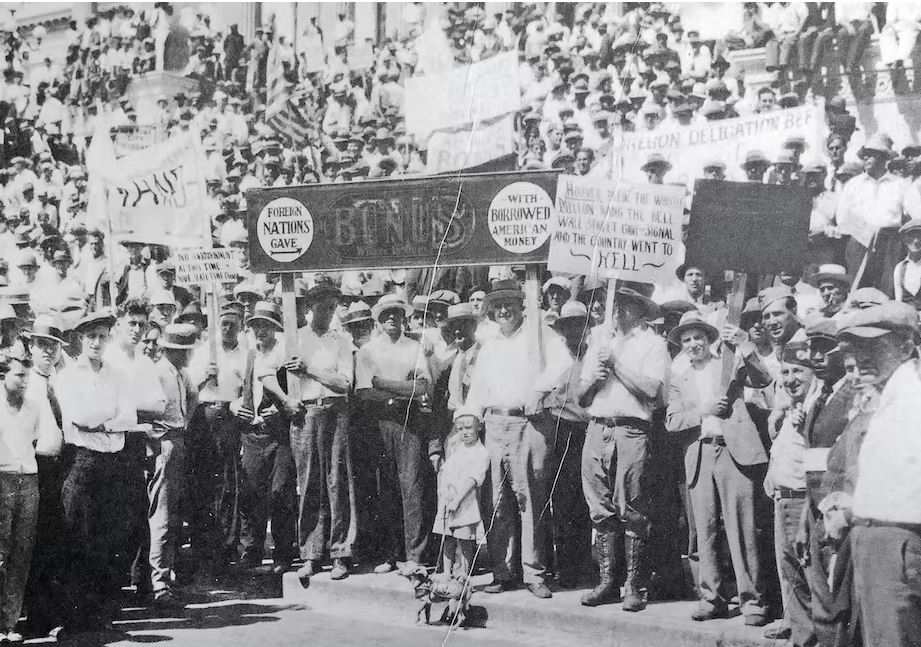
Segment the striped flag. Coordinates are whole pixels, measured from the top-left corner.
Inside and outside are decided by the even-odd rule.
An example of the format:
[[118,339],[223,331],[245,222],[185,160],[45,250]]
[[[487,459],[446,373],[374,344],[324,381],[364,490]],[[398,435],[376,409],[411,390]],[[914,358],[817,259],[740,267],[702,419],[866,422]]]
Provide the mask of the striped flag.
[[269,56],[267,71],[267,92],[266,123],[282,136],[290,137],[296,147],[302,147],[307,144],[310,125],[301,112],[298,106],[292,102],[292,95],[291,88],[284,76],[284,67],[277,47],[272,47]]

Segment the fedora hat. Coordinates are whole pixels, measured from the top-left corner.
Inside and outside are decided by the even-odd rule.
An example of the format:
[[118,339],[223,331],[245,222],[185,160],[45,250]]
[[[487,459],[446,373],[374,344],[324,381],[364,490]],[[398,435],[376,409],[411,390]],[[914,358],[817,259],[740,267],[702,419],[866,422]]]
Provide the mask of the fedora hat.
[[893,149],[893,142],[890,136],[883,133],[877,133],[868,138],[858,152],[858,158],[863,159],[869,152],[882,153],[888,160],[896,155]]
[[198,334],[198,330],[195,326],[185,323],[174,323],[164,326],[162,335],[159,340],[159,346],[163,348],[182,350],[190,350],[195,347]]
[[175,319],[175,323],[190,323],[196,320],[199,321],[202,327],[207,327],[207,317],[202,310],[201,303],[194,300],[189,302],[179,315]]
[[55,317],[47,314],[41,314],[36,317],[30,332],[24,333],[28,339],[39,338],[51,339],[60,343],[65,343],[60,323]]
[[279,331],[283,330],[280,313],[277,306],[274,303],[266,301],[261,301],[256,303],[254,308],[253,315],[246,319],[246,325],[250,325],[253,321],[264,321],[269,323],[276,327]]
[[771,166],[771,161],[759,150],[752,150],[746,153],[745,161],[740,166],[743,168],[755,164],[762,164],[766,166]]
[[663,168],[667,171],[672,168],[672,164],[662,155],[658,153],[652,153],[647,159],[646,163],[640,168],[644,172],[655,167]]
[[341,319],[341,323],[345,326],[365,321],[373,321],[373,319],[370,306],[362,301],[354,301],[349,307],[347,312]]
[[74,332],[81,333],[88,329],[98,325],[103,325],[110,329],[116,323],[116,318],[110,309],[105,308],[88,314],[81,318],[74,328]]
[[501,299],[513,299],[524,300],[524,294],[519,285],[518,279],[504,279],[496,282],[490,292],[485,295],[484,302],[484,308],[489,308],[494,301]]
[[304,297],[308,305],[312,304],[324,296],[333,296],[337,298],[342,295],[342,291],[328,277],[324,277],[318,280],[304,293]]
[[847,274],[845,267],[837,264],[823,264],[819,266],[818,270],[813,276],[810,282],[813,286],[818,287],[822,282],[831,281],[842,284],[846,286],[850,286],[850,280]]
[[650,320],[657,319],[660,315],[660,307],[650,298],[651,290],[651,285],[632,281],[622,280],[618,279],[616,283],[615,292],[615,299],[622,299],[631,300],[642,305],[645,311],[643,319]]
[[411,316],[413,312],[413,307],[407,304],[399,295],[393,294],[386,294],[380,298],[378,302],[371,310],[372,316],[375,321],[379,320],[382,314],[391,310],[400,310],[407,317]]
[[706,321],[698,311],[694,310],[683,314],[678,324],[669,334],[669,341],[677,345],[681,345],[681,337],[683,333],[691,329],[698,329],[703,331],[707,337],[710,344],[714,343],[719,337],[719,331],[713,325]]
[[577,301],[569,301],[562,305],[561,311],[557,319],[554,323],[554,327],[565,321],[574,320],[587,320],[588,316],[588,311],[586,306],[584,303]]

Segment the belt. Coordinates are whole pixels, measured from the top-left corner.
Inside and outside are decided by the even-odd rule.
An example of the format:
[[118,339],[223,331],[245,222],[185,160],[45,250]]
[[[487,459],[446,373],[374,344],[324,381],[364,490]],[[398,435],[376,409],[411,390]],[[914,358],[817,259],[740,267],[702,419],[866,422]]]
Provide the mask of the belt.
[[706,437],[701,437],[699,441],[703,444],[712,444],[718,446],[725,447],[726,445],[725,438],[721,436],[716,437],[708,436]]
[[592,420],[599,424],[608,427],[630,427],[646,431],[650,430],[650,422],[646,420],[634,417],[619,416],[617,417],[593,417]]
[[328,397],[318,398],[311,400],[305,400],[301,402],[305,406],[313,406],[320,407],[334,404],[342,400],[343,398],[341,395],[336,397]]
[[486,407],[485,413],[492,415],[515,417],[524,417],[524,408],[522,407],[511,408],[491,407]]
[[774,488],[774,499],[805,499],[807,492],[805,489]]
[[855,526],[873,527],[896,528],[906,530],[921,535],[921,524],[903,523],[856,517],[853,522]]

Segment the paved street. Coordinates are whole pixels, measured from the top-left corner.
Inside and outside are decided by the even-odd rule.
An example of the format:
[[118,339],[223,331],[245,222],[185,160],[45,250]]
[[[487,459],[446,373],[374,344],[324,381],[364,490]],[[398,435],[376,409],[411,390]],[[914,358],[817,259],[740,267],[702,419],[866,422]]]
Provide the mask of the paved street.
[[[261,645],[274,647],[301,646],[308,640],[311,645],[406,647],[508,647],[524,644],[525,637],[510,633],[500,633],[493,629],[473,629],[452,631],[449,636],[446,627],[420,627],[413,624],[415,608],[408,608],[404,618],[389,612],[353,605],[325,608],[320,612],[298,603],[288,603],[282,600],[236,600],[205,605],[194,605],[176,614],[157,614],[145,609],[127,609],[116,626],[129,634],[84,635],[66,644],[87,646],[169,643],[170,647],[200,647],[234,645]],[[527,637],[527,645],[541,647],[561,647],[568,644],[562,637],[544,636]],[[26,644],[41,644],[43,641],[30,641]]]

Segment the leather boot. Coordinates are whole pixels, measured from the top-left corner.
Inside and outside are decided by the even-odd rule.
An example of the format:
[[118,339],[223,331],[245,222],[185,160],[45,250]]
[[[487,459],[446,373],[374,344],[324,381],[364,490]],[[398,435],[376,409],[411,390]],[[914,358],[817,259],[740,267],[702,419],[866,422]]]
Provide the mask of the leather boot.
[[615,578],[615,543],[622,537],[618,533],[607,530],[598,529],[596,535],[595,548],[599,565],[600,583],[591,591],[582,596],[581,601],[582,605],[591,607],[620,601],[619,588]]
[[645,540],[629,532],[624,538],[627,562],[627,573],[625,585],[625,594],[622,607],[624,611],[637,612],[645,609],[647,603],[645,577],[642,563]]

